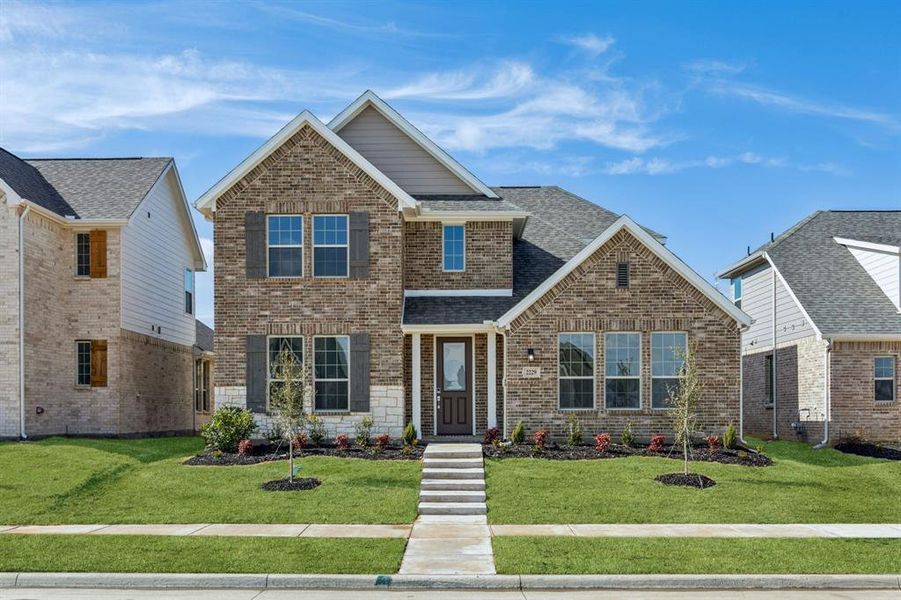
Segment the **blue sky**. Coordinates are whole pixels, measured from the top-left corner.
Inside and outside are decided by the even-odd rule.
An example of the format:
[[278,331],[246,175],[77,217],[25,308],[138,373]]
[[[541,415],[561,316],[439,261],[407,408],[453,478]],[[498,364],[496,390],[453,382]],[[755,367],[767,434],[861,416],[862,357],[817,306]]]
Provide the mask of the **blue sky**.
[[[263,3],[135,2],[24,3],[2,0],[0,7],[0,144],[21,156],[174,156],[191,202],[304,107],[327,120],[368,87],[373,89],[490,185],[557,184],[668,235],[670,247],[705,278],[817,208],[900,208],[901,200],[901,2],[622,2],[618,3],[354,2]],[[199,316],[208,322],[212,315],[211,277],[198,277]],[[211,225],[194,215],[207,252],[212,252]]]

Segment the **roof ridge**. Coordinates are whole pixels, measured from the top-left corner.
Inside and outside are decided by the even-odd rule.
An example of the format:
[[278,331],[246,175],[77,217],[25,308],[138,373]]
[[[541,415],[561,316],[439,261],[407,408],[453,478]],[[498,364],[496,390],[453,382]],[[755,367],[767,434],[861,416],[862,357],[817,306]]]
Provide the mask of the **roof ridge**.
[[83,161],[94,160],[98,161],[129,160],[174,160],[174,157],[168,156],[126,156],[124,157],[51,157],[29,158],[20,159],[28,162],[47,161]]
[[757,248],[755,252],[760,251],[764,251],[775,247],[796,233],[817,216],[825,212],[829,212],[831,211],[817,210],[799,221],[784,231],[779,235],[774,237],[771,241],[765,243]]

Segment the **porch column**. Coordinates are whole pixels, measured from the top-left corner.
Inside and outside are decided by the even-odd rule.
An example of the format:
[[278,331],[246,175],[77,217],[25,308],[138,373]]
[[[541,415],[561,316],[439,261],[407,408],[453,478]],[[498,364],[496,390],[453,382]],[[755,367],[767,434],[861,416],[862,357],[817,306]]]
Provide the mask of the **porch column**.
[[417,436],[421,438],[423,434],[421,426],[421,334],[415,332],[412,337],[412,421],[417,432]]
[[493,330],[488,332],[487,337],[487,419],[489,429],[497,426],[497,420],[496,399],[497,393],[496,384],[497,380],[496,373],[497,368],[496,349],[496,334]]

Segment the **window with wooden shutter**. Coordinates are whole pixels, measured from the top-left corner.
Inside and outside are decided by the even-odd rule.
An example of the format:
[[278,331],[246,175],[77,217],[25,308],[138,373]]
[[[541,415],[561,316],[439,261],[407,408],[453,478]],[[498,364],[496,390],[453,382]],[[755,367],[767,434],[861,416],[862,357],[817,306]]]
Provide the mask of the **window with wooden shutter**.
[[107,232],[104,230],[92,230],[89,237],[90,241],[90,278],[107,278]]
[[91,381],[91,387],[107,387],[107,340],[91,340],[91,363],[90,367]]

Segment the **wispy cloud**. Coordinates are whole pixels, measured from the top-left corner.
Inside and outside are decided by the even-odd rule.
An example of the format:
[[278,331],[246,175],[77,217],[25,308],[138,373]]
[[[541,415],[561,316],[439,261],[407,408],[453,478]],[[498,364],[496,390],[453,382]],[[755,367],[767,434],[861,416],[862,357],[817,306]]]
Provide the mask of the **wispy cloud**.
[[382,95],[387,99],[403,98],[408,99],[457,100],[485,100],[510,97],[521,92],[535,80],[535,75],[530,65],[519,61],[501,62],[498,68],[491,70],[458,70],[436,73],[428,73],[407,84],[385,91]]
[[806,172],[814,171],[828,173],[835,175],[849,175],[849,171],[832,163],[826,163],[810,165],[800,164],[795,164],[784,158],[767,157],[751,152],[746,152],[740,154],[728,156],[708,156],[702,159],[676,160],[657,157],[646,158],[634,157],[621,161],[607,163],[602,172],[609,175],[665,175],[679,173],[687,170],[703,168],[718,169],[738,165],[750,165],[768,168],[792,168]]
[[697,59],[682,66],[687,72],[710,76],[725,76],[736,75],[743,72],[747,68],[747,64],[718,60]]
[[289,6],[265,3],[253,4],[261,11],[281,18],[310,24],[338,31],[363,34],[374,34],[382,36],[429,37],[448,37],[445,33],[421,31],[402,27],[391,21],[380,23],[352,22],[297,9]]
[[596,57],[606,52],[616,41],[614,37],[610,36],[601,36],[591,33],[586,34],[567,36],[560,38],[560,42],[574,47],[586,53],[592,57]]

